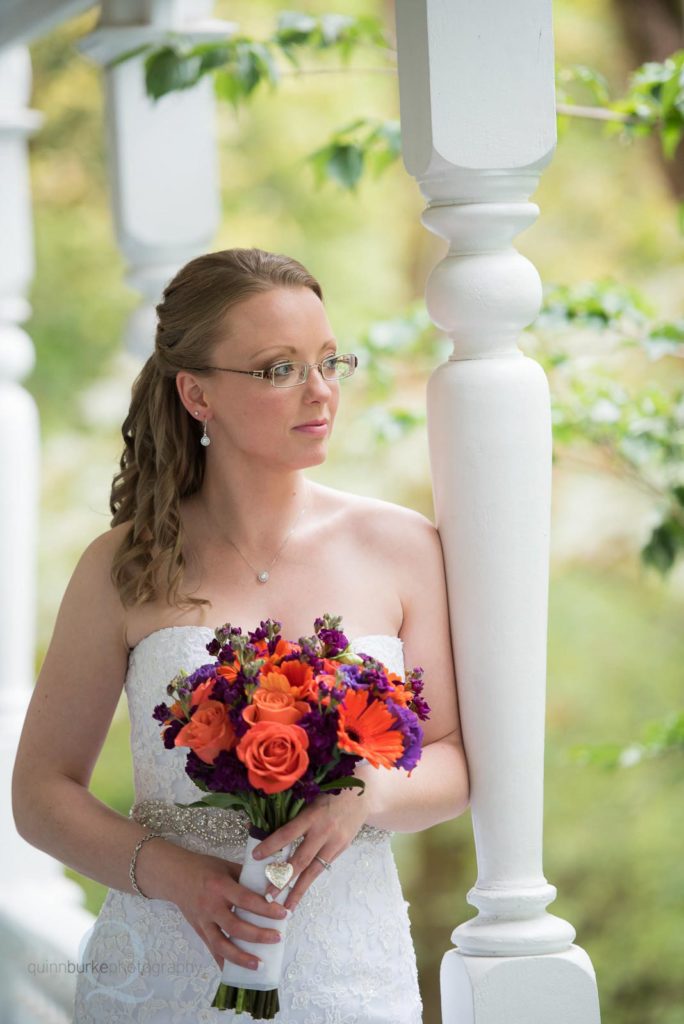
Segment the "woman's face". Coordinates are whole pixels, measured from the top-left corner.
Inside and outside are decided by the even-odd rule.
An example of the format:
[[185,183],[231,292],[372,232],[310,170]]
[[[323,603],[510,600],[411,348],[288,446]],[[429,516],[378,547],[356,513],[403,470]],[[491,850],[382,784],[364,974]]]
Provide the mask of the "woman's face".
[[[238,373],[216,372],[200,381],[209,408],[207,430],[212,442],[206,453],[222,457],[239,452],[252,459],[292,470],[322,463],[326,459],[328,442],[338,406],[340,382],[323,380],[318,368],[310,368],[306,383],[290,387],[273,387],[269,378],[261,379]],[[225,318],[226,334],[217,341],[210,365],[242,370],[264,370],[283,360],[317,362],[339,350],[321,300],[308,287],[286,288],[280,287],[250,297],[230,309]],[[323,432],[308,432],[297,427],[314,420],[326,422]]]

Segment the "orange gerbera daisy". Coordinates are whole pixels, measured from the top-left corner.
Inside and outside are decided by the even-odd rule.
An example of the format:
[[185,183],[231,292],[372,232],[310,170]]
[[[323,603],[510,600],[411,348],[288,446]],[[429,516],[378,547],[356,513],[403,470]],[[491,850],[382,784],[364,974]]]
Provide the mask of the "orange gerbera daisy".
[[394,691],[385,695],[385,699],[391,699],[401,706],[408,706],[413,697],[413,693],[406,689],[406,688],[402,682],[396,682]]
[[349,753],[360,755],[375,767],[392,767],[403,754],[403,742],[401,734],[390,727],[394,724],[394,718],[382,701],[372,699],[369,704],[369,692],[365,690],[349,690],[339,706],[338,746]]

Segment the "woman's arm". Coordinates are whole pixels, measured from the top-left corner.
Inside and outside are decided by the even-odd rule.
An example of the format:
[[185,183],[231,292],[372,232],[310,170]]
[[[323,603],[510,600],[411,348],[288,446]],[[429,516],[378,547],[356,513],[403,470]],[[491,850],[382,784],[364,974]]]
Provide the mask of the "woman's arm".
[[[82,555],[63,597],[52,637],[27,712],[16,757],[12,782],[13,813],[17,830],[25,840],[83,874],[111,888],[134,893],[128,870],[137,841],[150,830],[110,809],[88,791],[91,776],[122,691],[128,657],[124,629],[124,610],[109,576],[113,553],[120,540],[120,527],[95,539]],[[274,919],[284,915],[283,909],[237,883],[240,866],[216,857],[194,853],[169,840],[158,838],[145,843],[139,851],[135,872],[139,888],[147,897],[174,901],[222,967],[223,958],[250,967],[254,958],[229,941],[223,933],[259,943],[278,933],[238,919],[230,909],[234,905]]]
[[393,579],[403,607],[403,622],[400,630],[406,671],[418,665],[424,669],[424,697],[432,710],[429,719],[421,724],[425,736],[422,757],[409,777],[405,771],[376,769],[366,763],[355,773],[367,783],[368,807],[366,823],[399,832],[414,832],[460,816],[469,806],[469,774],[461,732],[457,690],[452,651],[446,582],[440,536],[434,524],[419,512],[384,502],[382,510],[364,517],[366,540],[382,558],[389,578]]
[[[124,637],[124,611],[108,575],[113,553],[121,535],[121,526],[93,540],[82,555],[65,592],[50,643],[28,708],[15,761],[12,783],[13,814],[21,837],[79,872],[110,887],[133,893],[127,870],[135,844],[146,832],[145,828],[112,810],[87,791],[90,779],[122,691],[128,655]],[[146,879],[154,895],[163,897],[166,871],[158,871]],[[150,843],[141,848],[138,862],[141,879],[146,873]],[[170,849],[165,856],[175,856]]]

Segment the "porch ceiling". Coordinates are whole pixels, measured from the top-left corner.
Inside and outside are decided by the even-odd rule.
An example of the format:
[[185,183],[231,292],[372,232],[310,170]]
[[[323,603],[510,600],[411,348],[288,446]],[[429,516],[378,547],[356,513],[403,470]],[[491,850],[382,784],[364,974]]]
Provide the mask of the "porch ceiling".
[[70,18],[95,5],[94,0],[0,0],[0,49],[17,44],[26,44],[50,30],[55,25]]

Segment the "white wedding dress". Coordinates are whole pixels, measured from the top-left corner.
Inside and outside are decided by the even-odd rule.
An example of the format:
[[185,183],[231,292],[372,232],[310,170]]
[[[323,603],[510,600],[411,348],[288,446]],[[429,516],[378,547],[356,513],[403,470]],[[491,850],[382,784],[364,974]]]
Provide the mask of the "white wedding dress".
[[[390,842],[393,833],[364,826],[347,849],[308,888],[288,923],[277,1014],[273,1024],[422,1024],[422,1007],[407,903],[404,899]],[[222,975],[211,953],[174,903],[109,889],[96,922],[82,939],[73,1024],[212,1024],[250,1023],[250,1016],[210,1007]],[[212,660],[205,649],[214,632],[209,627],[179,626],[162,628],[142,639],[130,653],[125,689],[129,706],[136,800],[191,803],[201,795],[184,771],[187,749],[164,749],[152,709],[166,699],[165,686],[182,666],[189,671]],[[375,656],[403,678],[405,672],[401,638],[377,634],[354,639],[352,648]],[[243,863],[246,836],[216,845],[197,833],[187,832],[169,838],[188,849]]]

